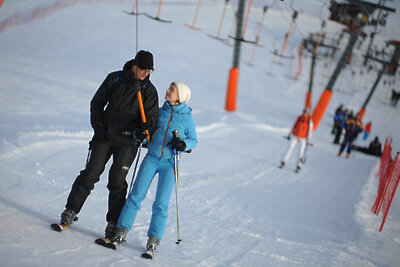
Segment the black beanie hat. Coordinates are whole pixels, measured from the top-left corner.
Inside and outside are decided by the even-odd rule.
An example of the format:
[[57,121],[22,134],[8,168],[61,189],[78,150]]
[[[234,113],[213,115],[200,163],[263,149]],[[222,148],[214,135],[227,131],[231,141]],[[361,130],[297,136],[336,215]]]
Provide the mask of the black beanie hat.
[[153,56],[151,52],[143,50],[141,50],[136,54],[135,59],[135,65],[136,65],[141,69],[145,69],[154,70],[153,65],[154,64],[153,60]]

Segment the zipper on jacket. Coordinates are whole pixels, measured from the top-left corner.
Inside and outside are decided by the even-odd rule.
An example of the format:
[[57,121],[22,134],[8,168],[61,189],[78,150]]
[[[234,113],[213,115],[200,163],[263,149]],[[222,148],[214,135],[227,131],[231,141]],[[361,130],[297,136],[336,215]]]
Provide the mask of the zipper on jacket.
[[165,144],[168,131],[170,122],[171,122],[173,113],[173,108],[171,105],[171,113],[170,118],[168,122],[166,132],[165,132],[163,144],[160,158],[162,158],[163,154],[163,152]]

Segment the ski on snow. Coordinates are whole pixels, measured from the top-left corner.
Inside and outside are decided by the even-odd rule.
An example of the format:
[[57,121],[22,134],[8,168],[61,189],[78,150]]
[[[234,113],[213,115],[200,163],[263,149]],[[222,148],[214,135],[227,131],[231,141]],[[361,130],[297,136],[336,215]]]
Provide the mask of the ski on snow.
[[108,248],[115,250],[116,250],[118,246],[120,246],[121,245],[116,242],[111,242],[110,238],[99,238],[95,240],[96,245],[97,244],[105,247]]
[[154,254],[155,256],[156,250],[154,249],[148,249],[147,251],[141,254],[141,257],[147,259],[153,259]]
[[[122,245],[117,242],[111,242],[110,238],[99,238],[95,240],[95,243],[104,247],[115,250]],[[147,259],[153,259],[153,257],[155,254],[156,250],[152,250],[150,249],[145,252],[141,254],[141,257]]]
[[61,232],[65,230],[71,226],[73,222],[74,222],[78,221],[78,217],[76,217],[74,218],[72,223],[68,225],[65,225],[61,223],[54,223],[50,225],[51,228],[56,231]]
[[[296,173],[299,173],[300,171],[301,170],[297,168],[293,171]],[[279,170],[280,169],[284,169],[284,165],[278,165]]]
[[66,225],[55,223],[54,223],[50,225],[51,228],[56,231],[61,232],[65,230],[71,226],[71,223],[70,225]]

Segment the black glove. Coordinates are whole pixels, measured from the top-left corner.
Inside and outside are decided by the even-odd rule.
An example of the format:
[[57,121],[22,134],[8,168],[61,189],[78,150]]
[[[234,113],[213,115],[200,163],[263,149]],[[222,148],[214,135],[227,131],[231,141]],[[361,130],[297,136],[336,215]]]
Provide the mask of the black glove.
[[151,129],[151,123],[148,121],[146,121],[146,123],[141,122],[140,125],[141,129],[150,131]]
[[146,130],[140,129],[138,129],[134,131],[134,137],[137,141],[141,143],[146,139],[147,139],[148,135],[145,131]]
[[177,142],[172,142],[171,147],[173,148],[171,149],[176,149],[178,151],[185,151],[186,145],[187,144],[183,141],[179,140],[179,137]]
[[97,125],[99,126],[94,127],[94,133],[93,140],[96,141],[103,142],[108,140],[109,138],[109,137],[104,128],[102,125]]
[[168,144],[172,146],[171,147],[172,149],[176,149],[178,151],[185,151],[186,145],[186,143],[185,142],[180,140],[177,130],[176,130],[172,132],[173,136],[173,140]]

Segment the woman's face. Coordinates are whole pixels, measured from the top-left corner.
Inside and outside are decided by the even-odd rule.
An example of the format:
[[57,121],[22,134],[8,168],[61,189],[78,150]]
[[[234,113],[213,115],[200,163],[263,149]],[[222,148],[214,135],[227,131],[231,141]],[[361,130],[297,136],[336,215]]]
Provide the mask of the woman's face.
[[179,104],[179,101],[178,90],[175,84],[173,83],[172,82],[170,86],[167,90],[165,96],[165,100],[169,102],[171,105],[175,105]]

